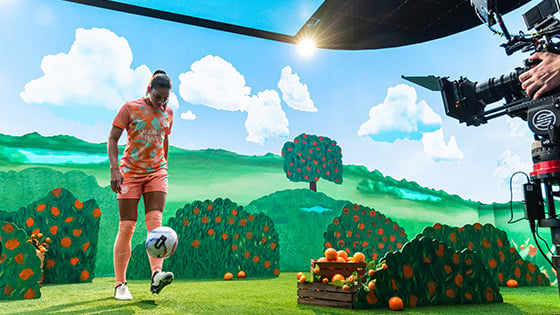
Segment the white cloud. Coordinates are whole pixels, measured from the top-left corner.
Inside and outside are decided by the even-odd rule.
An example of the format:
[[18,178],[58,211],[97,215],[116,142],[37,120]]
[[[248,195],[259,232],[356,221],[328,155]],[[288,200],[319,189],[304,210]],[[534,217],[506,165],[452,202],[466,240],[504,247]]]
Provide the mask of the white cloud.
[[237,71],[232,64],[217,56],[208,55],[190,65],[192,70],[179,75],[180,85],[179,92],[181,97],[186,101],[193,104],[200,104],[218,110],[236,111],[247,112],[247,118],[244,124],[248,135],[245,140],[263,145],[271,137],[287,137],[289,132],[287,118],[281,106],[281,101],[277,91],[271,90],[266,90],[255,95],[250,95],[251,89],[246,83],[243,75]]
[[510,129],[510,136],[515,137],[519,137],[533,139],[533,134],[529,128],[527,121],[523,121],[522,119],[518,118],[514,118],[506,117],[506,121]]
[[392,142],[398,139],[420,140],[423,133],[436,131],[440,128],[442,122],[441,117],[437,114],[423,101],[417,103],[417,95],[414,88],[405,84],[401,84],[394,87],[390,87],[383,103],[372,107],[369,112],[369,120],[360,126],[357,134],[360,136],[368,136],[377,141]]
[[248,116],[245,125],[248,135],[246,141],[253,142],[263,145],[266,139],[273,137],[282,137],[287,138],[289,133],[288,126],[288,121],[284,112],[281,107],[281,102],[278,93],[274,90],[266,90],[260,93],[259,91],[257,96],[252,96],[247,106]]
[[301,83],[299,77],[296,73],[292,73],[292,70],[290,66],[285,66],[281,72],[281,78],[277,85],[282,93],[282,98],[286,103],[290,107],[297,110],[311,112],[316,112],[317,109],[310,97],[310,94],[306,85]]
[[191,111],[189,109],[189,111],[182,113],[181,112],[180,118],[186,120],[194,120],[196,119],[196,115]]
[[247,86],[243,75],[238,72],[232,64],[217,56],[208,55],[190,65],[192,70],[179,75],[180,84],[179,91],[182,98],[186,101],[193,104],[201,104],[216,109],[233,111],[244,110],[244,106],[248,101],[248,97],[252,89]]
[[[134,69],[130,68],[133,58],[132,52],[126,39],[117,35],[108,29],[93,28],[88,30],[80,28],[76,30],[75,40],[68,52],[45,56],[41,63],[41,68],[44,73],[42,77],[28,82],[20,96],[26,103],[47,104],[61,106],[97,106],[112,109],[118,109],[125,101],[138,98],[145,94],[147,85],[152,73],[147,66],[142,65]],[[171,94],[170,106],[178,107],[177,97]]]
[[[498,179],[499,186],[509,188],[510,179],[513,174],[518,171],[522,171],[528,174],[532,169],[532,163],[522,162],[520,156],[517,154],[512,154],[510,150],[506,150],[498,157],[496,170],[495,168],[494,172],[494,176]],[[518,174],[513,179],[512,184],[518,186],[512,188],[514,192],[519,191],[518,187],[527,181],[526,177]],[[517,198],[520,196],[516,194]]]
[[464,155],[458,147],[456,140],[454,136],[450,136],[448,143],[445,143],[444,137],[442,129],[438,129],[438,130],[434,132],[424,133],[421,141],[424,147],[424,151],[428,157],[437,162],[442,161],[447,161],[456,162],[464,158]]

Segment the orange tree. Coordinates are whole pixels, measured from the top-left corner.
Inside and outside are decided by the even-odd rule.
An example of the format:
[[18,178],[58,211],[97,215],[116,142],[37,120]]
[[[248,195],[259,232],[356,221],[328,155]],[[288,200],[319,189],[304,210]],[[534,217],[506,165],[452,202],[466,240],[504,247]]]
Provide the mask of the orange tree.
[[[227,272],[236,273],[242,270],[246,273],[247,277],[262,276],[279,276],[279,236],[270,217],[262,213],[249,213],[241,206],[227,199],[218,198],[215,200],[195,201],[177,210],[176,215],[168,220],[167,225],[175,230],[178,236],[178,245],[175,253],[170,257],[164,260],[164,268],[173,271],[177,278],[221,278]],[[149,277],[150,272],[145,245],[141,244],[134,248],[129,266],[127,270],[129,279]]]
[[282,148],[282,155],[284,158],[283,168],[289,180],[297,182],[301,181],[310,183],[310,189],[316,192],[316,183],[321,178],[331,181],[337,184],[342,184],[342,174],[343,170],[342,157],[342,149],[335,141],[327,137],[322,136],[310,135],[303,133],[295,138],[293,142],[287,141]]
[[376,260],[384,255],[386,252],[401,249],[404,244],[408,239],[404,229],[394,221],[374,209],[348,202],[350,203],[345,204],[340,215],[334,218],[332,223],[328,225],[327,230],[324,234],[325,240],[324,246],[327,248],[331,247],[351,253],[359,251],[365,254],[367,260],[371,259]]
[[44,197],[17,211],[12,212],[0,211],[0,218],[21,227],[28,235],[42,233],[52,240],[45,255],[44,276],[44,283],[66,283],[91,282],[94,276],[101,211],[95,200],[92,199],[82,203],[67,189],[55,188]]

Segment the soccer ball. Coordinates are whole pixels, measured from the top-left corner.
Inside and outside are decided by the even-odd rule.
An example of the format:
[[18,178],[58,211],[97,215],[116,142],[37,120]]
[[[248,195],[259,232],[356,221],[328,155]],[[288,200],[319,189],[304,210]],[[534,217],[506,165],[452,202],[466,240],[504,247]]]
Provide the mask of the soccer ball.
[[177,234],[171,227],[162,226],[152,230],[148,235],[145,244],[146,249],[149,255],[156,258],[166,258],[172,255],[175,251],[177,247],[178,241]]

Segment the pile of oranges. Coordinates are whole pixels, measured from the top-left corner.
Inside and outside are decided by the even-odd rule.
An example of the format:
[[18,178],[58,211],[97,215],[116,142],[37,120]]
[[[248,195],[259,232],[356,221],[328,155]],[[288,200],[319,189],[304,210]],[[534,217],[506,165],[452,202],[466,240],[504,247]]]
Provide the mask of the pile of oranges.
[[[355,253],[350,257],[347,252],[343,250],[338,251],[333,248],[327,248],[324,252],[324,256],[315,261],[320,262],[328,262],[351,263],[365,263],[365,255],[359,251]],[[341,274],[335,274],[329,279],[328,277],[322,276],[322,282],[326,284],[330,282],[332,283],[339,282],[345,283],[342,285],[342,289],[347,291],[351,289],[349,285],[355,284],[358,280],[353,276],[346,277]],[[297,273],[297,278],[299,282],[307,282],[307,277],[301,272]],[[320,267],[316,265],[313,270],[313,274],[316,276],[320,275]]]
[[361,262],[365,262],[365,255],[360,252],[355,252],[353,256],[349,257],[347,252],[343,250],[336,251],[334,248],[327,248],[324,253],[324,257],[319,258],[316,262],[354,262],[358,263]]

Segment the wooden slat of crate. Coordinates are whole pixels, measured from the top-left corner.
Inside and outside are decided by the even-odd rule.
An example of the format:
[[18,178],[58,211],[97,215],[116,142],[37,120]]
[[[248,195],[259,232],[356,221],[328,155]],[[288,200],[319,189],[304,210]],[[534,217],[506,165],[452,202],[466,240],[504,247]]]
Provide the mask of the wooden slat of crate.
[[304,283],[298,282],[298,303],[303,304],[325,306],[344,308],[353,308],[359,286],[360,285],[352,286],[349,291],[345,291],[340,287],[329,284],[302,282]]
[[318,262],[315,260],[311,260],[311,273],[317,265],[320,269],[320,275],[323,277],[329,277],[329,282],[333,275],[340,274],[346,277],[350,276],[353,272],[357,272],[359,277],[363,276],[366,271],[366,263],[342,262]]

